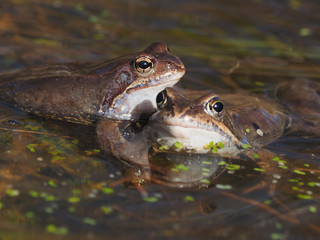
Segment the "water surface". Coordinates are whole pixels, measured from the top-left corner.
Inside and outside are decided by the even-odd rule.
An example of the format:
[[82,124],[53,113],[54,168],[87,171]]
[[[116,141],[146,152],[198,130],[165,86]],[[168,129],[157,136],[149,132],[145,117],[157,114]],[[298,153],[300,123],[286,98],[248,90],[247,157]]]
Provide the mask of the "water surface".
[[[280,171],[266,177],[254,161],[232,159],[227,168],[211,181],[206,181],[198,187],[181,189],[157,183],[150,183],[139,189],[125,186],[121,171],[112,164],[111,157],[103,155],[96,140],[94,127],[82,126],[38,118],[0,104],[0,236],[4,239],[54,239],[58,236],[62,239],[170,239],[316,239],[319,234],[320,136],[289,135],[283,137],[267,148],[274,153],[269,159]],[[89,61],[113,57],[143,49],[154,41],[166,42],[172,52],[180,57],[186,64],[187,74],[178,85],[187,88],[222,88],[226,90],[244,89],[263,94],[267,88],[285,80],[301,77],[319,81],[320,71],[320,52],[319,5],[317,0],[302,1],[298,0],[279,1],[249,0],[240,1],[233,0],[209,1],[133,1],[94,1],[2,0],[0,6],[0,67],[2,71],[53,62]]]

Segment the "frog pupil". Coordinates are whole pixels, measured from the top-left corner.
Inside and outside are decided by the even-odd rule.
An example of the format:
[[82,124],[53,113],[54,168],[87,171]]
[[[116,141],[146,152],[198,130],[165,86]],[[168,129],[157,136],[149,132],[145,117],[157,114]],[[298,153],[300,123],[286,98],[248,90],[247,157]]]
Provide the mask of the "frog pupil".
[[156,102],[158,107],[162,107],[160,106],[165,102],[166,94],[166,90],[163,91],[159,93],[158,94],[156,98]]
[[213,106],[213,109],[217,112],[219,113],[220,112],[223,110],[223,103],[221,102],[215,102]]
[[150,67],[152,65],[150,63],[144,60],[143,60],[139,62],[138,65],[141,69],[146,69]]

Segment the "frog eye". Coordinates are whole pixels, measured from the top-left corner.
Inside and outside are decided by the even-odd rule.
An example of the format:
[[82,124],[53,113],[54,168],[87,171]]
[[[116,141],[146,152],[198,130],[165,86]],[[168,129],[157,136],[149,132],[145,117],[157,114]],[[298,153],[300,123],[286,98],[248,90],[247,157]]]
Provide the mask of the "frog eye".
[[142,73],[149,73],[153,68],[153,63],[151,59],[145,56],[144,56],[137,58],[134,62],[134,67],[137,72]]
[[168,91],[164,90],[160,92],[159,92],[156,98],[156,102],[157,106],[159,109],[164,107],[166,105],[168,96],[167,97],[167,92]]
[[215,116],[219,116],[221,115],[224,108],[224,104],[223,103],[219,97],[215,97],[213,98],[207,102],[205,108],[206,108],[206,112],[211,115]]

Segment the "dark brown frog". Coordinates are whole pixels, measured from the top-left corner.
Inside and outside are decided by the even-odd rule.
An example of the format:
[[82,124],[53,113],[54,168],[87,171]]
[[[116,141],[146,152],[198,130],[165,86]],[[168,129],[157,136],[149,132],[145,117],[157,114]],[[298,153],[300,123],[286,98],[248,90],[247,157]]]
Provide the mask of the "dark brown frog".
[[101,117],[106,118],[128,120],[137,119],[141,117],[147,117],[157,109],[153,97],[165,87],[172,86],[185,74],[184,64],[175,56],[169,53],[167,46],[163,43],[153,43],[143,51],[110,60],[102,60],[97,62],[75,63],[54,64],[28,68],[0,75],[0,99],[5,102],[25,111],[43,116],[75,122],[89,123]]

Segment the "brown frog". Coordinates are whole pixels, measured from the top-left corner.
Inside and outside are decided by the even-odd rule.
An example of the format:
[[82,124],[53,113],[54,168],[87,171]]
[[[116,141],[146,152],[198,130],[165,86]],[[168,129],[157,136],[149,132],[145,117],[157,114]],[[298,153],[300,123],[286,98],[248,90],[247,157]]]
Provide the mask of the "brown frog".
[[185,68],[179,58],[169,53],[167,44],[156,42],[147,47],[144,51],[109,60],[103,60],[95,62],[54,64],[28,68],[0,75],[0,96],[1,100],[27,112],[43,116],[75,122],[90,123],[101,117],[113,119],[130,120],[147,117],[157,109],[154,100],[154,96],[165,87],[172,86],[185,74]]
[[[105,119],[99,122],[97,129],[97,133],[101,149],[126,162],[132,166],[136,166],[137,171],[133,171],[133,175],[146,179],[151,179],[152,157],[165,154],[167,159],[186,159],[186,166],[195,167],[190,165],[195,160],[195,165],[201,166],[200,158],[211,156],[215,158],[205,161],[206,164],[216,161],[223,157],[225,162],[231,159],[254,159],[255,164],[267,171],[263,174],[269,178],[267,182],[272,181],[273,175],[281,170],[276,162],[271,160],[275,155],[271,152],[262,148],[282,136],[285,131],[303,131],[309,134],[320,134],[319,126],[320,122],[319,112],[313,110],[320,108],[319,83],[298,79],[293,81],[284,83],[277,87],[274,95],[280,100],[272,99],[242,91],[235,93],[218,94],[212,91],[200,92],[167,88],[158,94],[154,101],[158,104],[158,111],[151,116],[146,126],[130,121],[122,122]],[[175,181],[175,186],[195,186],[194,184],[202,184],[202,181],[195,181],[195,177],[189,178],[190,174],[186,174],[183,178],[172,173],[171,168],[166,173],[166,177],[171,179],[170,182]],[[296,89],[304,89],[304,94],[295,94]],[[300,100],[291,101],[290,95],[296,95]],[[217,169],[212,171],[212,176],[216,176],[221,170]],[[178,183],[173,179],[178,179],[183,182]],[[303,102],[308,103],[303,109]],[[307,98],[311,101],[303,101]],[[171,178],[168,173],[173,174]],[[187,183],[189,180],[192,184]],[[293,87],[297,85],[301,87]]]
[[[170,148],[174,148],[180,151],[184,150],[193,153],[207,153],[213,150],[219,154],[225,156],[233,156],[239,153],[243,149],[252,147],[259,148],[269,144],[279,138],[286,131],[302,131],[313,134],[319,132],[320,116],[319,118],[320,98],[319,93],[320,83],[299,79],[296,80],[284,83],[277,87],[276,91],[276,95],[281,98],[281,102],[272,99],[250,94],[245,92],[224,94],[220,95],[213,92],[210,92],[201,97],[194,99],[184,96],[176,89],[172,88],[168,88],[159,93],[156,99],[158,107],[158,111],[150,118],[147,134],[151,141],[163,149]],[[300,96],[294,92],[300,92]],[[291,99],[291,95],[296,97]],[[304,90],[303,94],[300,90]]]

